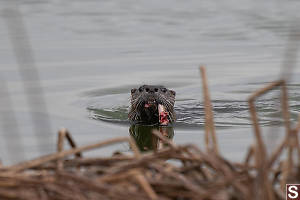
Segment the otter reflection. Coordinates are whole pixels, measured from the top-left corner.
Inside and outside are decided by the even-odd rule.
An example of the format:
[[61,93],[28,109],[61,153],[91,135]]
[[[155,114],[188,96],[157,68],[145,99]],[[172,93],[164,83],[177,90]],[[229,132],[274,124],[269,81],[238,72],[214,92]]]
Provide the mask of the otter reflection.
[[151,133],[155,130],[159,131],[161,134],[170,139],[172,139],[174,135],[174,131],[172,127],[157,126],[137,125],[132,125],[129,130],[130,135],[135,139],[137,145],[140,150],[141,151],[145,151],[161,149],[165,144],[163,144],[161,140]]

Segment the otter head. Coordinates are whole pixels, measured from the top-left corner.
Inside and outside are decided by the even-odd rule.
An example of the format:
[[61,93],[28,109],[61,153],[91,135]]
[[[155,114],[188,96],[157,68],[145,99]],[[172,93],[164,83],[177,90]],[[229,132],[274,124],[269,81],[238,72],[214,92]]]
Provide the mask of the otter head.
[[151,124],[156,124],[167,125],[170,121],[170,123],[175,122],[176,118],[174,110],[175,96],[176,95],[175,91],[167,89],[163,86],[147,85],[143,85],[137,89],[133,88],[131,91],[131,105],[130,110],[128,115],[129,119],[132,123]]

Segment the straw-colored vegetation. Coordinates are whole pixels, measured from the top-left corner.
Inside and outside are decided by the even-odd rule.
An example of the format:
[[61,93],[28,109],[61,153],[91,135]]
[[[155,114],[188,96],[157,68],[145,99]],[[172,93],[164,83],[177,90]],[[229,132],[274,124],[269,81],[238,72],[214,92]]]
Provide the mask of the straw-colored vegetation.
[[[254,131],[255,143],[250,147],[244,161],[234,163],[224,159],[221,154],[222,150],[218,147],[213,118],[213,113],[206,80],[205,70],[202,66],[201,71],[202,76],[206,123],[205,128],[205,135],[206,151],[201,150],[195,145],[176,145],[165,137],[158,131],[152,133],[168,146],[158,151],[141,154],[132,138],[128,137],[116,138],[86,146],[77,147],[67,130],[63,129],[59,132],[57,152],[40,158],[10,166],[1,166],[0,171],[0,199],[51,200],[94,200],[152,199],[213,199],[217,200],[242,199],[255,199],[266,200],[285,199],[285,184],[300,181],[299,161],[300,149],[298,135],[300,128],[300,120],[296,128],[291,126],[286,85],[284,80],[277,81],[268,85],[252,94],[248,100]],[[255,107],[255,99],[276,87],[281,87],[281,108],[286,130],[285,137],[275,151],[269,155],[266,152],[265,142],[262,137]],[[82,157],[82,152],[120,142],[128,142],[134,155],[122,154],[116,154],[110,157],[102,157],[94,158]],[[68,150],[63,149],[65,138],[72,148]],[[287,156],[281,156],[282,152],[287,152]],[[293,160],[295,152],[297,160]]]

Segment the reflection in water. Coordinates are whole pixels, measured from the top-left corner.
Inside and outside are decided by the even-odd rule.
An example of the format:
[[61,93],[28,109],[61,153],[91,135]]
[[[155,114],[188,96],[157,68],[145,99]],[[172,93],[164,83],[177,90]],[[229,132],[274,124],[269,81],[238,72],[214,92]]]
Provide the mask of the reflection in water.
[[156,125],[157,126],[141,125],[132,125],[129,130],[130,135],[134,138],[139,149],[142,151],[156,150],[162,148],[164,144],[163,144],[161,140],[151,133],[155,130],[159,131],[160,133],[169,139],[173,140],[174,132],[173,127],[164,127]]

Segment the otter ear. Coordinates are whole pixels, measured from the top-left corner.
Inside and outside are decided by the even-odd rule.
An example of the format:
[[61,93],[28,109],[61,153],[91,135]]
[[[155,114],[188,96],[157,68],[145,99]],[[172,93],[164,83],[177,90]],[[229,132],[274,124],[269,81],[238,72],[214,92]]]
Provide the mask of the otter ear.
[[135,93],[137,90],[138,89],[135,88],[131,89],[131,94]]
[[170,93],[175,96],[176,96],[176,92],[172,90],[170,90]]

